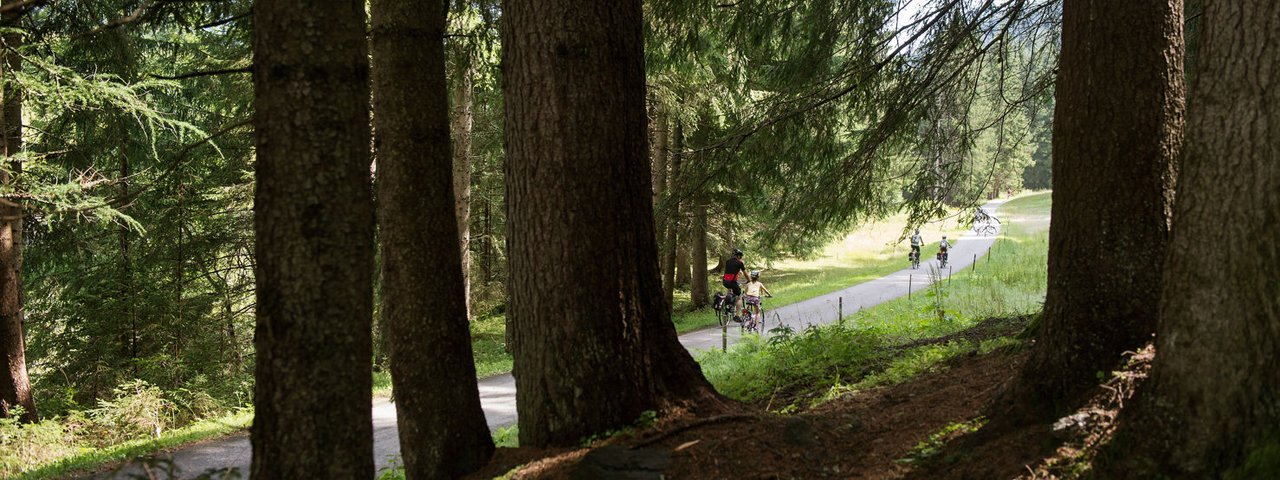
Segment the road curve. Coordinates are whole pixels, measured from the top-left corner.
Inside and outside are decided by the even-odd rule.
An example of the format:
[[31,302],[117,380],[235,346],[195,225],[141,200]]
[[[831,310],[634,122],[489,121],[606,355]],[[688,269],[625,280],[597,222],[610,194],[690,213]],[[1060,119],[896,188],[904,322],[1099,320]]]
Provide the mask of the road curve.
[[[813,298],[770,310],[766,314],[766,330],[782,324],[800,330],[810,325],[828,324],[837,321],[841,300],[846,316],[856,312],[908,294],[909,289],[919,291],[930,283],[929,267],[938,263],[925,252],[925,257],[930,258],[917,269],[906,268],[886,276]],[[215,469],[233,468],[248,476],[252,451],[247,432],[240,432],[230,436],[183,447],[166,453],[181,472],[193,474]],[[515,383],[510,373],[478,380],[478,386],[487,422],[491,429],[512,425],[516,422]],[[386,399],[377,399],[373,405],[374,444],[376,468],[383,469],[400,453],[395,406]],[[939,278],[946,278],[953,271],[962,270],[987,253],[998,236],[980,236],[969,231],[954,242],[950,255],[950,268]],[[727,339],[719,328],[708,328],[687,333],[679,337],[680,343],[692,352],[712,348],[720,348],[723,342],[736,343],[740,336],[738,327],[728,329]],[[128,466],[117,472],[101,472],[84,478],[131,478],[144,472],[136,466]],[[994,200],[984,205],[985,209],[993,214],[1006,200]]]

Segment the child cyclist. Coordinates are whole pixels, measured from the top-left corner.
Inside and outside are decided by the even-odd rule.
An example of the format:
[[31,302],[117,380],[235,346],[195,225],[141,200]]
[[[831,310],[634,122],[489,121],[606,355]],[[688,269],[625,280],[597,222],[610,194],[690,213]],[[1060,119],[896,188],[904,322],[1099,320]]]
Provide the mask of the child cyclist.
[[759,279],[760,272],[754,270],[750,272],[750,281],[745,286],[745,303],[747,308],[751,308],[754,316],[758,317],[760,313],[760,299],[762,292],[765,296],[772,297],[771,293]]

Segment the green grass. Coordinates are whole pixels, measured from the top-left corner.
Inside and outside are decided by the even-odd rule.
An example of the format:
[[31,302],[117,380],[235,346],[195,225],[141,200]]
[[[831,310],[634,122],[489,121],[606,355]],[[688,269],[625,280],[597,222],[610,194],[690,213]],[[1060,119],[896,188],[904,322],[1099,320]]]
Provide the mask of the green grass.
[[505,317],[501,315],[491,315],[475,319],[471,325],[473,353],[476,365],[477,377],[484,378],[510,372],[513,365],[512,357],[505,350]]
[[769,341],[750,336],[727,352],[705,351],[697,358],[709,380],[726,396],[745,401],[767,401],[776,409],[797,408],[795,404],[777,404],[770,399],[780,395],[824,400],[852,390],[902,382],[932,369],[954,356],[976,350],[985,352],[1014,343],[1009,339],[998,339],[976,344],[962,340],[893,352],[888,347],[919,339],[953,334],[991,317],[1015,317],[1035,312],[1042,308],[1046,282],[1049,193],[1042,193],[1015,199],[999,210],[1007,229],[988,255],[973,268],[957,271],[952,279],[915,293],[845,317],[837,324],[783,335]]
[[[120,462],[139,457],[152,454],[165,449],[245,429],[252,423],[252,412],[243,411],[224,416],[203,420],[183,428],[166,432],[157,438],[131,441],[116,445],[101,448],[79,447],[74,454],[20,473],[16,478],[31,479],[62,478],[73,472],[81,472],[99,467],[106,464]],[[16,472],[7,469],[1,472],[6,478]],[[19,468],[29,468],[31,464],[15,466]]]

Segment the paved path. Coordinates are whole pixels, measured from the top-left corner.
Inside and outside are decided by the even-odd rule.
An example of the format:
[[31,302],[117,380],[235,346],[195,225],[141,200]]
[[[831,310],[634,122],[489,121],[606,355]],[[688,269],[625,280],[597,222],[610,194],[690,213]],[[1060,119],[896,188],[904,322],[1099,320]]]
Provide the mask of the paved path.
[[[921,263],[919,270],[907,268],[889,275],[838,291],[767,311],[765,317],[767,330],[784,323],[798,331],[808,326],[832,323],[838,319],[841,298],[846,316],[907,294],[909,289],[920,292],[930,282],[929,267],[938,264],[927,251],[922,255],[930,260]],[[251,449],[247,433],[243,432],[231,436],[183,448],[172,452],[173,463],[185,472],[196,473],[219,468],[237,468],[247,476],[250,467]],[[479,380],[479,390],[488,425],[494,429],[514,424],[516,420],[515,383],[510,373]],[[382,398],[373,404],[374,445],[377,469],[385,468],[400,452],[394,405]],[[950,256],[950,268],[942,273],[944,278],[954,271],[963,269],[985,254],[995,241],[997,236],[977,236],[971,231],[954,241]],[[726,341],[720,328],[710,328],[682,334],[678,339],[690,352],[719,347]],[[728,329],[727,344],[737,343],[741,331],[735,325]],[[983,206],[991,214],[1006,200],[995,200]],[[135,469],[127,469],[120,478],[142,472]],[[108,474],[97,478],[109,478]]]

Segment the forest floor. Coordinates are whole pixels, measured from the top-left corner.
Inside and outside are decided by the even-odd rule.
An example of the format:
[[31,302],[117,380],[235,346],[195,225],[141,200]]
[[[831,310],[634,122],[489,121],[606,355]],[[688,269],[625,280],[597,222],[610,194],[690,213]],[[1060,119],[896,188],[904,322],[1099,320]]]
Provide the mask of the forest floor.
[[[1144,378],[1153,352],[1149,349],[1137,353],[1131,362],[1085,398],[1080,409],[1056,425],[1044,423],[990,432],[980,429],[1000,413],[987,410],[989,402],[1016,373],[1027,356],[1024,343],[1008,342],[986,353],[975,347],[1001,338],[1010,339],[1023,330],[1027,316],[1014,319],[990,319],[956,334],[922,341],[916,345],[963,342],[976,348],[906,382],[849,393],[786,415],[768,412],[775,398],[742,404],[740,413],[707,417],[677,414],[664,418],[648,428],[638,429],[577,449],[501,448],[487,468],[467,478],[569,479],[574,478],[694,478],[779,479],[801,478],[918,479],[1072,478],[1086,472],[1095,453],[1113,429],[1113,419],[1135,383]],[[810,394],[802,390],[789,393],[801,396]]]

